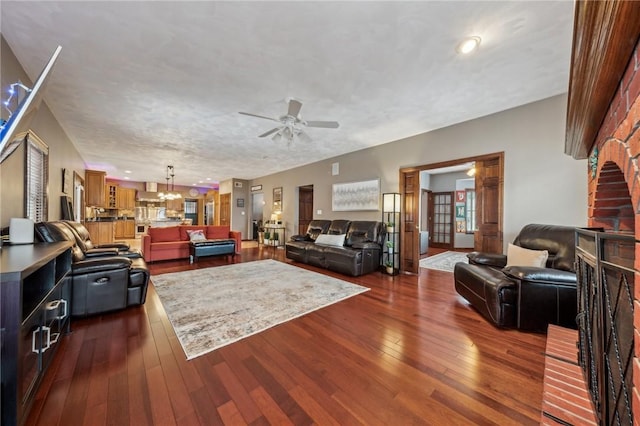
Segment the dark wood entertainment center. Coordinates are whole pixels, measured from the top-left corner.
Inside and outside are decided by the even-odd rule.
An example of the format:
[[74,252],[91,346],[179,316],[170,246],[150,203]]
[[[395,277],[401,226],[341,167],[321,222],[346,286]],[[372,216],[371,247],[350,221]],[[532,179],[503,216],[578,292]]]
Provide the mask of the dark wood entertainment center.
[[41,380],[57,349],[57,343],[62,334],[69,331],[70,319],[71,280],[69,276],[72,261],[71,242],[61,242],[3,246],[0,250],[0,307],[1,407],[1,424],[5,426],[18,425],[24,423]]

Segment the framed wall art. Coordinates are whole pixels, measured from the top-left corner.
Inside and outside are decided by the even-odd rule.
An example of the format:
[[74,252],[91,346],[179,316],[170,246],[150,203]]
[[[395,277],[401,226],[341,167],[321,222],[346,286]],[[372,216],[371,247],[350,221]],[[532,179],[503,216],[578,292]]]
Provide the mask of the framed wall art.
[[332,211],[356,211],[379,210],[380,188],[380,183],[379,179],[373,179],[371,180],[347,183],[333,184],[332,191]]

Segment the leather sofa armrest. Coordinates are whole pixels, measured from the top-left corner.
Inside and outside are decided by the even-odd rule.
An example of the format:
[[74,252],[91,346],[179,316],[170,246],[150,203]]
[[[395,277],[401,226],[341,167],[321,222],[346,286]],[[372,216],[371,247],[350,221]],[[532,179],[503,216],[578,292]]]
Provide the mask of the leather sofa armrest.
[[380,250],[380,245],[374,242],[361,242],[357,243],[353,243],[351,247],[355,249],[369,249]]
[[126,251],[130,249],[130,245],[125,243],[112,243],[108,244],[101,244],[93,247],[96,248],[101,249],[112,248],[116,248],[118,251],[123,250],[121,251]]
[[72,274],[77,275],[97,272],[101,272],[119,269],[130,269],[132,261],[125,257],[113,256],[111,257],[105,257],[88,259],[72,263]]
[[565,285],[577,285],[577,278],[575,273],[567,271],[549,268],[514,266],[504,267],[503,271],[507,276],[513,278],[523,281],[555,283]]
[[117,256],[118,254],[118,249],[114,247],[115,248],[110,248],[96,247],[98,248],[88,249],[85,253],[85,257],[88,258],[92,258],[110,256],[110,257]]
[[289,239],[292,241],[312,241],[312,239],[307,235],[294,235]]
[[467,255],[470,264],[474,264],[504,268],[507,263],[507,256],[502,254],[486,253],[473,251],[475,252],[468,253]]
[[230,231],[229,234],[229,238],[234,239],[235,241],[235,251],[237,254],[241,253],[241,232],[237,231]]

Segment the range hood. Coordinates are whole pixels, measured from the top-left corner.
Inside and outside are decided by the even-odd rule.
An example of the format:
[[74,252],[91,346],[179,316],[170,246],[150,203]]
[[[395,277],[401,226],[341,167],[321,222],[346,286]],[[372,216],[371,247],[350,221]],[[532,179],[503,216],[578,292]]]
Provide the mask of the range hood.
[[137,191],[136,199],[137,201],[156,202],[163,202],[165,201],[160,199],[157,192],[139,191]]

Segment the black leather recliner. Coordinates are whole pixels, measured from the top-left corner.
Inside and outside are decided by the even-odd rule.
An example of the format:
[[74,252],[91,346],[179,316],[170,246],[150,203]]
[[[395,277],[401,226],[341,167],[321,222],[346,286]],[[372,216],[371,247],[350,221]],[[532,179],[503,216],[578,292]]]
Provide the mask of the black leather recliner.
[[71,314],[76,317],[89,315],[116,310],[135,305],[140,305],[145,303],[149,277],[149,271],[143,258],[130,258],[117,255],[117,248],[94,249],[88,257],[77,243],[76,236],[71,227],[61,221],[55,222],[40,222],[35,224],[36,235],[41,242],[73,241],[71,274],[72,282]]
[[522,330],[540,332],[546,332],[549,324],[555,324],[576,329],[577,299],[577,282],[574,265],[575,259],[575,228],[567,226],[529,224],[524,227],[514,241],[514,245],[533,250],[546,250],[550,253],[545,267],[517,266],[507,266],[507,255],[476,252],[468,253],[469,264],[457,263],[454,269],[455,288],[479,313],[498,327],[511,328],[516,327]]
[[143,258],[142,254],[139,250],[131,249],[128,244],[120,242],[98,245],[94,245],[87,229],[84,225],[78,222],[67,220],[62,220],[61,222],[70,227],[74,234],[78,245],[88,258],[96,255],[101,256],[108,252],[113,253],[113,249],[116,249],[117,255],[132,258]]

